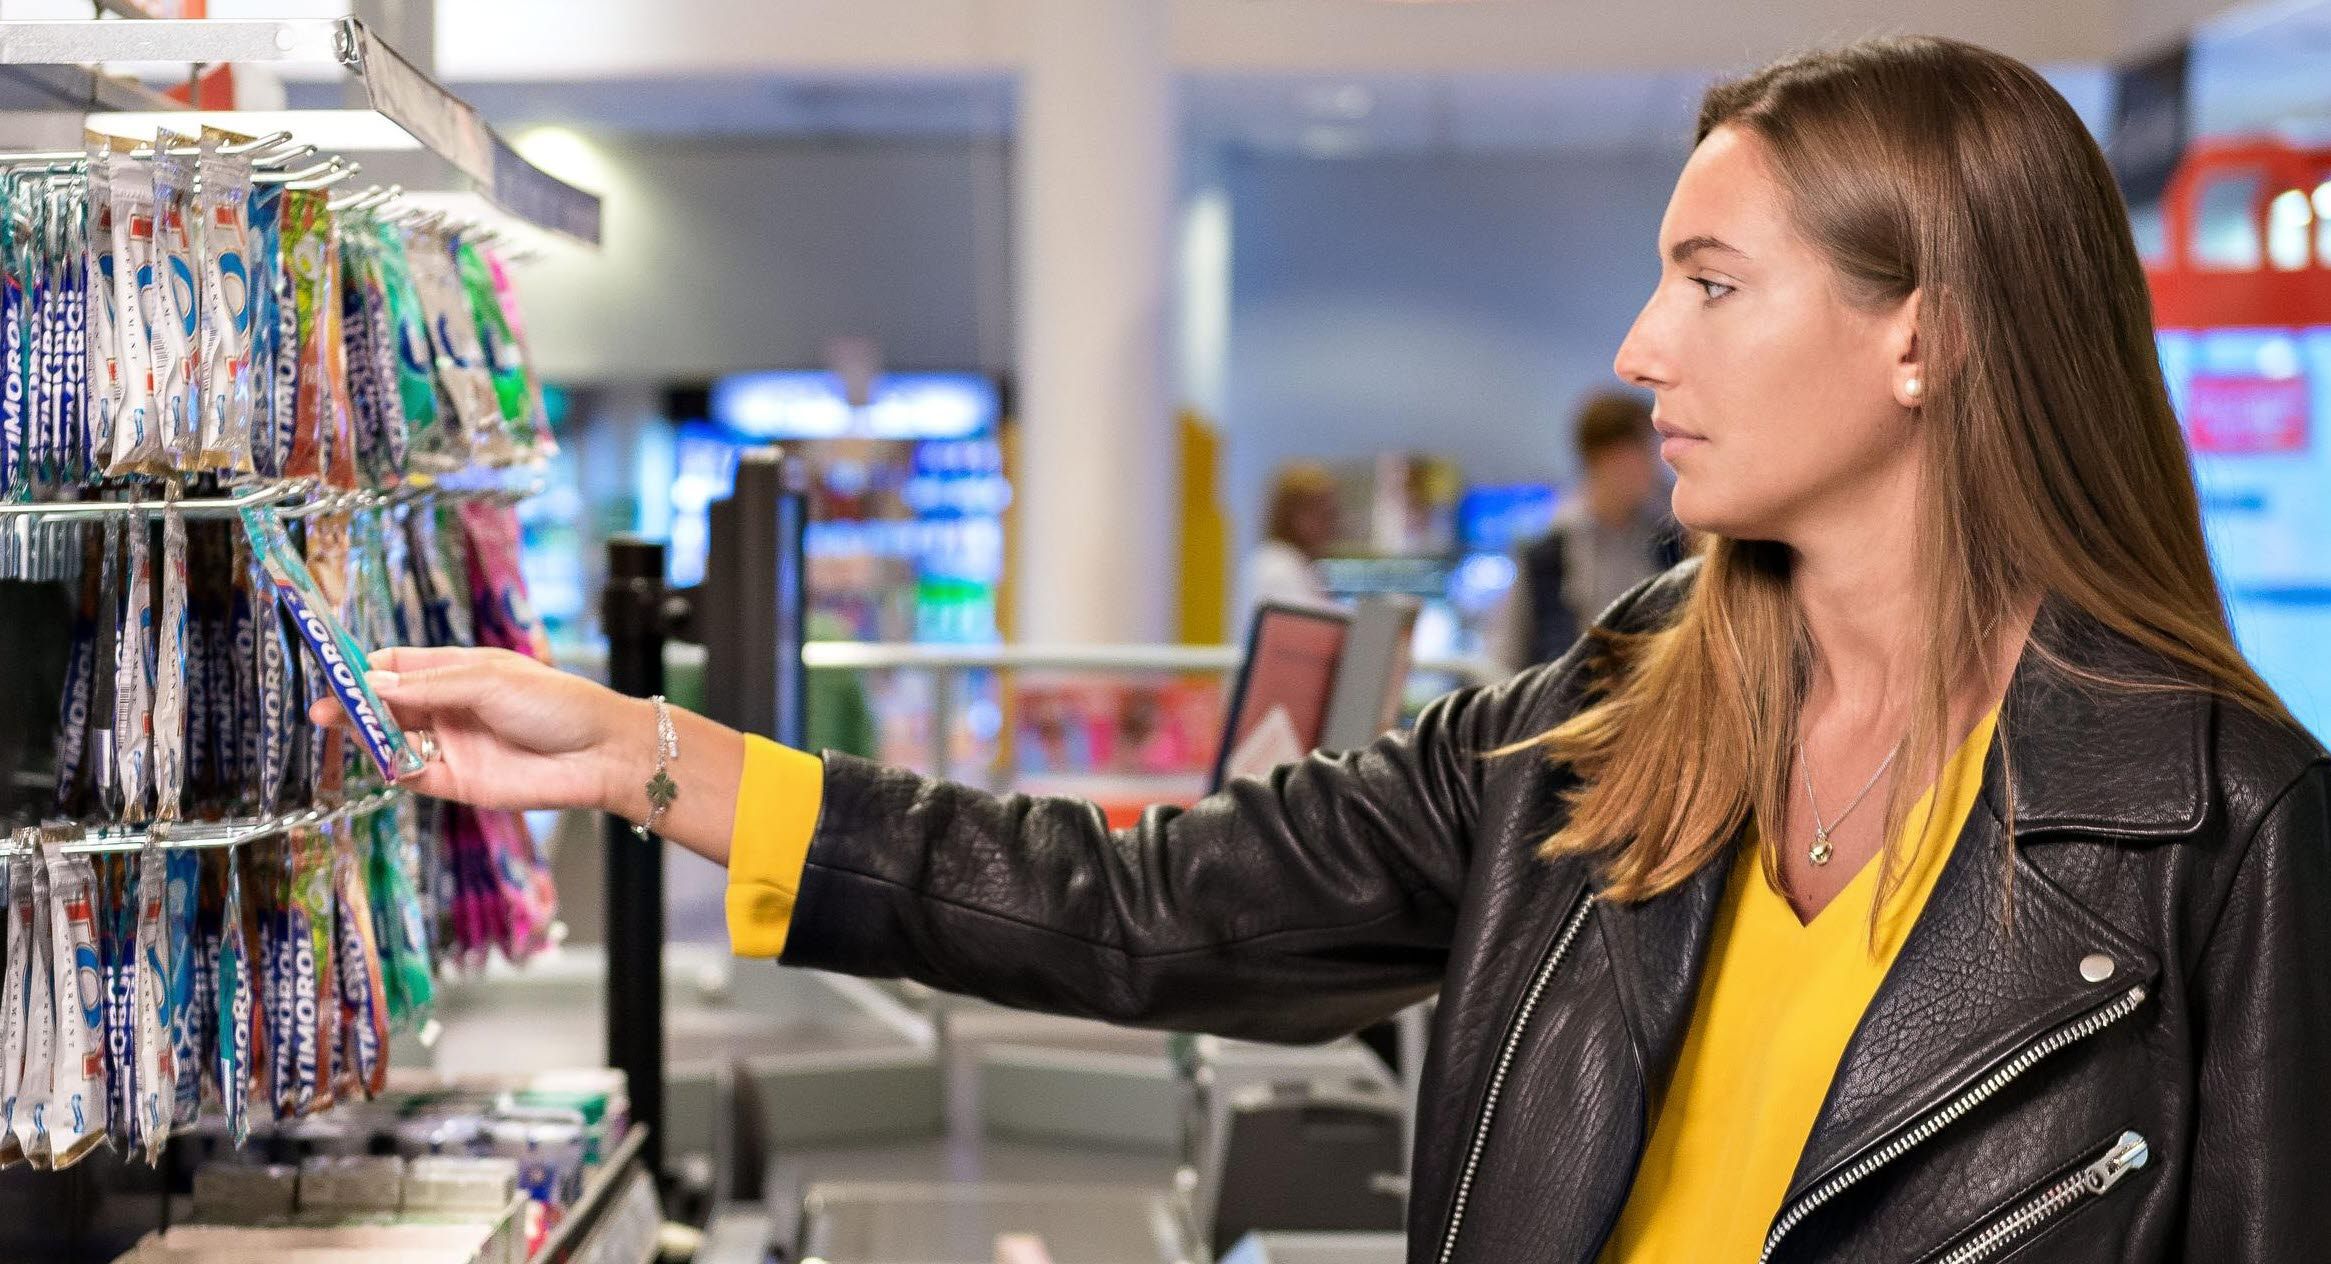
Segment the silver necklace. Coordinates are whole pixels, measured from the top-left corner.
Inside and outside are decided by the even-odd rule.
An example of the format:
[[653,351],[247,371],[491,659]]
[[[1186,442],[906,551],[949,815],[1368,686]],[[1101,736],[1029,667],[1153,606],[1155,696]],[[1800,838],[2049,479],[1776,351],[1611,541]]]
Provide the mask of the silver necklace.
[[1808,756],[1801,734],[1797,746],[1809,806],[1816,826],[1814,840],[1808,851],[1808,858],[1815,867],[1825,866],[1833,858],[1834,850],[1830,841],[1832,833],[1860,806],[1899,754],[1906,740],[1899,741],[1867,782],[1834,821],[1824,822],[1820,813]]

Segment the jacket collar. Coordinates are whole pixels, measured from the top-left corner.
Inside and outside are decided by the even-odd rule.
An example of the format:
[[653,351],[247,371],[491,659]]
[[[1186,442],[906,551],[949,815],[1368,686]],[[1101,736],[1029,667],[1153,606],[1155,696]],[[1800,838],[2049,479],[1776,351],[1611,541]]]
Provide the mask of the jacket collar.
[[[2007,776],[1985,778],[1982,802],[1995,820],[2011,819],[2004,787],[2012,786],[2014,833],[2020,838],[2047,831],[2070,830],[2130,839],[2180,836],[2201,828],[2207,809],[2207,744],[2213,701],[2188,674],[2051,598],[2035,622],[2033,643],[2017,666],[2001,709]],[[2110,687],[2081,679],[2082,673],[2172,687]]]
[[[1981,802],[1995,820],[2008,820],[2011,785],[2016,837],[2057,830],[2075,830],[2122,838],[2158,838],[2188,833],[2202,826],[2207,806],[2207,741],[2213,703],[2184,670],[2113,632],[2060,599],[2051,597],[2042,603],[2032,629],[2032,643],[2019,660],[2002,704],[2002,733],[2011,758],[2005,781],[1986,778]],[[1669,621],[1698,581],[1703,562],[1694,557],[1652,581],[1637,604],[1623,603],[1617,626],[1629,631],[1644,631]],[[2104,686],[2082,679],[2083,673],[2123,682],[2147,681],[2180,687],[2148,689]],[[2132,769],[2146,770],[2142,778],[2125,775]]]
[[1597,902],[1596,921],[1603,935],[1645,1091],[1644,1114],[1646,1124],[1655,1119],[1691,1019],[1707,957],[1710,933],[1738,847],[1737,839],[1715,862],[1704,865],[1680,886],[1654,899],[1632,903]]

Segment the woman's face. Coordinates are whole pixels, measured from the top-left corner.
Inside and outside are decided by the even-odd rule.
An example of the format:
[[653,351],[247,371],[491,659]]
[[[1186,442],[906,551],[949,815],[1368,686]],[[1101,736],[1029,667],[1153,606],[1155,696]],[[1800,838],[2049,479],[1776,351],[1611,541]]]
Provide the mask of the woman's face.
[[1315,556],[1322,554],[1336,539],[1339,524],[1340,506],[1332,493],[1306,495],[1297,505],[1288,522],[1292,534],[1288,542]]
[[1915,296],[1875,312],[1846,301],[1833,266],[1796,230],[1754,133],[1725,126],[1711,133],[1686,164],[1660,227],[1661,279],[1615,358],[1619,376],[1653,392],[1662,455],[1676,470],[1673,509],[1682,525],[1733,537],[1799,543],[1832,506],[1893,503],[1916,479],[1913,400],[1906,384],[1916,377]]

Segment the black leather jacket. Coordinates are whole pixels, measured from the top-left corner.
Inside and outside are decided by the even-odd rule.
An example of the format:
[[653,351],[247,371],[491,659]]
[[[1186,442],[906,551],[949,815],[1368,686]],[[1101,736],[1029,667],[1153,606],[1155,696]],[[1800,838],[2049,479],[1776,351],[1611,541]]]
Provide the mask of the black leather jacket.
[[[1591,1261],[1620,1213],[1689,1018],[1727,865],[1716,862],[1669,895],[1629,906],[1603,901],[1583,865],[1542,863],[1532,852],[1558,821],[1565,774],[1532,757],[1483,758],[1483,752],[1550,727],[1576,707],[1587,659],[1578,652],[1502,686],[1452,695],[1430,706],[1413,731],[1341,758],[1318,757],[1114,834],[1091,805],[975,792],[835,756],[784,960],[790,964],[919,981],[1016,1005],[1128,1023],[1287,1041],[1326,1039],[1441,992],[1421,1109],[1409,1229],[1412,1262]],[[2303,734],[2194,692],[2087,689],[2029,654],[2013,679],[1980,799],[1919,920],[1846,1050],[1767,1241],[1771,1261],[2194,1261],[2205,1264],[2331,1260],[2331,792],[2323,750]],[[2128,643],[2048,606],[2041,631],[2072,664],[2124,673],[2162,670]],[[1653,627],[1693,582],[1690,562],[1619,602],[1606,625]],[[2004,791],[2013,783],[2015,847],[2004,846]]]

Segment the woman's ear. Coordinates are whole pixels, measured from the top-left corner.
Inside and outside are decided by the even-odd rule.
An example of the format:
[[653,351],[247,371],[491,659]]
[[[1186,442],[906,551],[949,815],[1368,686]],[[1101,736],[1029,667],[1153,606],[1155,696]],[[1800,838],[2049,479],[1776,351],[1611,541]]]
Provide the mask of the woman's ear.
[[[1964,365],[1968,323],[1948,287],[1939,287],[1929,294],[1922,286],[1906,297],[1896,315],[1894,354],[1895,395],[1905,408],[1933,401],[1942,385],[1955,380],[1956,371]],[[1913,377],[1921,384],[1915,403],[1902,388]]]
[[1924,356],[1928,341],[1921,336],[1920,322],[1923,309],[1923,292],[1915,289],[1898,307],[1890,335],[1893,350],[1892,393],[1897,404],[1907,410],[1915,410],[1923,406],[1931,391],[1932,383]]

